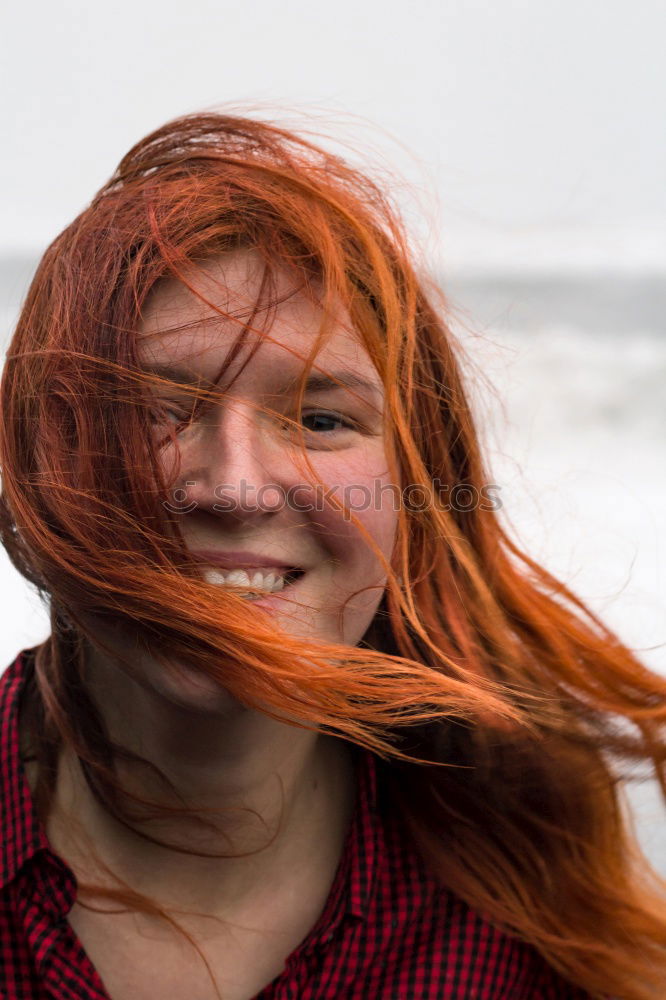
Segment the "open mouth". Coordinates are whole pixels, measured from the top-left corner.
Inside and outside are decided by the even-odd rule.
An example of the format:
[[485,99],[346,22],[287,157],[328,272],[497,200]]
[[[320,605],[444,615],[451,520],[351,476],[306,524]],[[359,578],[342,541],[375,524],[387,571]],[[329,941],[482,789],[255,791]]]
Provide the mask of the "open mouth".
[[[304,575],[305,571],[298,568],[293,568],[286,570],[272,568],[252,569],[235,569],[227,570],[217,567],[207,569],[204,574],[207,582],[226,587],[238,592],[240,596],[247,600],[259,600],[279,593],[287,587],[292,585]],[[257,592],[242,590],[248,587],[256,588]]]
[[259,601],[271,596],[276,595],[284,591],[288,586],[292,585],[303,576],[305,571],[294,568],[281,575],[280,579],[276,583],[271,589],[265,589],[254,581],[253,586],[260,586],[262,592],[258,593],[246,592],[239,594],[244,599],[250,601]]

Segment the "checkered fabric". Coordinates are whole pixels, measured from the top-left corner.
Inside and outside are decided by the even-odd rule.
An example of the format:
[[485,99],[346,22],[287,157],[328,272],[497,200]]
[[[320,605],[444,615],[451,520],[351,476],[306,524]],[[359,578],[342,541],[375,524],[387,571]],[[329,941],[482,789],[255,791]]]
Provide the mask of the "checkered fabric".
[[[320,920],[286,962],[284,971],[258,994],[256,1000],[461,1000],[585,1000],[589,995],[563,981],[530,947],[503,934],[451,893],[436,884],[412,846],[399,818],[382,798],[376,757],[364,750],[357,754],[357,798],[355,812],[334,882]],[[110,1000],[105,987],[66,918],[76,896],[76,880],[66,863],[53,852],[37,818],[20,758],[17,720],[20,695],[32,666],[32,652],[25,649],[0,678],[0,996],[4,1000]]]

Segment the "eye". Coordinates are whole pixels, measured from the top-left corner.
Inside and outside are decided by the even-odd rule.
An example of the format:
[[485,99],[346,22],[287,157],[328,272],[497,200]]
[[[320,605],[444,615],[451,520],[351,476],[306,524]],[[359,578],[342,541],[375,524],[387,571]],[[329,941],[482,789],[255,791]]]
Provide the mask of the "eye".
[[190,422],[192,418],[192,412],[190,411],[179,410],[172,408],[168,408],[163,412],[170,418],[172,418],[172,422],[178,425],[182,425]]
[[153,425],[160,427],[168,425],[174,428],[178,434],[193,420],[193,409],[187,410],[174,405],[168,405],[164,403],[155,407],[150,414],[150,420]]
[[304,424],[308,421],[312,424],[308,429],[317,433],[332,433],[341,430],[357,428],[355,422],[336,413],[327,411],[314,411],[302,415],[301,419]]

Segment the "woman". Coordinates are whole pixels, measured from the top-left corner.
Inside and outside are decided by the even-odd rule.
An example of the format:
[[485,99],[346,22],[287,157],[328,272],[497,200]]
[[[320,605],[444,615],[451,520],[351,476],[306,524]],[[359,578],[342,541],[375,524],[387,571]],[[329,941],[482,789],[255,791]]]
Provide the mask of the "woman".
[[3,867],[2,874],[2,997],[169,998],[557,998],[661,996],[666,978],[664,887],[653,886],[622,814],[617,788],[621,762],[646,762],[664,783],[666,683],[645,668],[566,588],[515,547],[499,523],[441,301],[416,275],[401,228],[375,184],[308,141],[267,123],[208,113],[174,121],[133,147],[95,200],[48,249],[37,271],[8,353],[2,384],[2,538],[15,566],[51,603],[52,633],[45,643],[21,653],[2,678]]

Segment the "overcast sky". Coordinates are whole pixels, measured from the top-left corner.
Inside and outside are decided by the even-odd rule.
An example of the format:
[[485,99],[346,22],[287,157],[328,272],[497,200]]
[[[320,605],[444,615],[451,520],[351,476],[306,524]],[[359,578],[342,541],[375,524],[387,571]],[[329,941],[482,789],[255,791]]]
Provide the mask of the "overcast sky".
[[148,131],[181,113],[233,101],[316,110],[323,125],[334,111],[359,116],[374,127],[339,122],[340,131],[383,155],[417,195],[404,200],[409,219],[426,218],[429,238],[453,255],[477,252],[476,232],[496,234],[501,248],[541,233],[580,229],[600,234],[611,256],[626,254],[628,243],[656,261],[666,232],[666,6],[662,0],[417,0],[285,0],[234,0],[121,0],[112,4],[77,0],[10,3],[5,15],[1,123],[5,151],[0,161],[2,212],[0,252],[42,249],[90,198],[131,144]]

